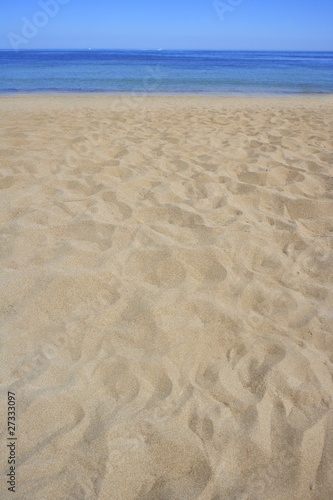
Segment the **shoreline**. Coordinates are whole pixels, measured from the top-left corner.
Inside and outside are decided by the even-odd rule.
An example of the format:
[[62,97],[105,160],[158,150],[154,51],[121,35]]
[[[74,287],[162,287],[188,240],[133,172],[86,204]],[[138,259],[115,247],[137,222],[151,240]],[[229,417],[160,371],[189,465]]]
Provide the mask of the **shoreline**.
[[244,106],[251,108],[261,107],[290,108],[331,106],[333,102],[333,94],[303,94],[271,96],[262,96],[244,95],[240,96],[222,95],[180,94],[159,94],[95,93],[20,93],[18,94],[0,94],[0,107],[4,110],[11,109],[12,105],[23,105],[23,109],[33,108],[46,110],[53,107],[67,109],[91,106],[97,109],[111,110],[108,106],[115,106],[117,111],[125,111],[135,108],[148,110],[157,107],[163,108],[168,106],[172,108],[194,106],[200,108],[216,110],[231,107],[240,108]]
[[110,97],[168,97],[198,97],[202,98],[206,97],[223,98],[265,98],[270,99],[311,97],[316,98],[328,98],[333,97],[333,93],[319,93],[321,92],[303,93],[258,93],[212,93],[178,92],[135,92],[137,91],[129,92],[93,91],[89,92],[79,91],[47,91],[43,92],[39,91],[34,92],[24,91],[20,92],[0,92],[0,98],[7,97],[35,96],[37,97],[48,96],[57,97],[84,96],[88,97],[90,96],[101,97],[105,96]]

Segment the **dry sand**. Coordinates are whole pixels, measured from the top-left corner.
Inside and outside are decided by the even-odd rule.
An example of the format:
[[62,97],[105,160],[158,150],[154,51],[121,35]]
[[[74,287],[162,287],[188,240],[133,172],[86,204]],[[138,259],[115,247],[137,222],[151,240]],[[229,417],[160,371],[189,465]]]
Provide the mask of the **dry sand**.
[[[333,446],[332,239],[333,215],[332,168],[333,97],[263,98],[86,96],[28,96],[0,97],[1,237],[1,304],[3,320],[1,334],[1,499],[222,500],[333,499]],[[16,495],[6,491],[7,390],[15,392],[17,403],[17,478]]]

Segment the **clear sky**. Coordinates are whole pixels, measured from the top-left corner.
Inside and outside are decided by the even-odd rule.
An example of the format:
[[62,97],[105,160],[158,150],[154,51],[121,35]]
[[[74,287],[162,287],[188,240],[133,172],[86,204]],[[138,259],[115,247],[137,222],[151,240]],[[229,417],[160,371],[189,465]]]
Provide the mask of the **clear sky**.
[[49,48],[90,48],[185,49],[305,50],[333,50],[333,0],[235,0],[130,0],[1,0],[0,37],[0,48],[38,49]]

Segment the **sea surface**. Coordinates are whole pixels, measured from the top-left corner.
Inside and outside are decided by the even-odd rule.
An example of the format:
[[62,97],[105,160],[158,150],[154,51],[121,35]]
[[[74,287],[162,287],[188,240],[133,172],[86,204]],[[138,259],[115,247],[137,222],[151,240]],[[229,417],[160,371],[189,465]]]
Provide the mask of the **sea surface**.
[[333,52],[268,52],[236,51],[213,51],[125,50],[75,50],[12,51],[0,50],[0,93],[35,92],[78,92],[167,93],[249,94],[268,94],[333,93]]

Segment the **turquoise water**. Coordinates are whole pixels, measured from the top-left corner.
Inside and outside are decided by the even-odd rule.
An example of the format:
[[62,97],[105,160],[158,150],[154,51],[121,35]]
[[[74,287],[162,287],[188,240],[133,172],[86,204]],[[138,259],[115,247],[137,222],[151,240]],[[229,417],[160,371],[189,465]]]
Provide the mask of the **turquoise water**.
[[333,52],[257,52],[235,51],[114,51],[107,50],[67,51],[9,51],[1,50],[0,55],[0,93],[31,92],[114,92],[153,93],[203,93],[226,94],[283,94],[306,93],[333,93]]

